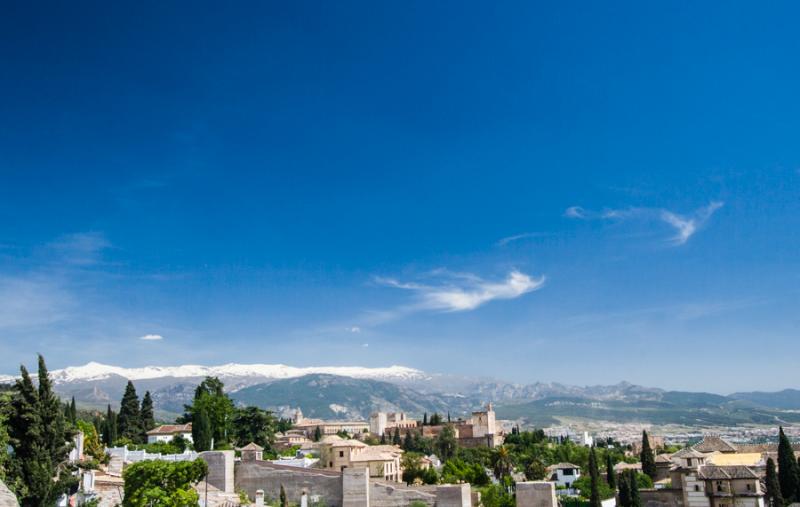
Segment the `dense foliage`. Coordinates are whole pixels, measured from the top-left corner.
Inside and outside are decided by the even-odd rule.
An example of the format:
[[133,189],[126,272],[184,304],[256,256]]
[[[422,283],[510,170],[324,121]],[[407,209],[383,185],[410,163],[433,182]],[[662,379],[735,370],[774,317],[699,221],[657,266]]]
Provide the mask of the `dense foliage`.
[[194,461],[169,462],[165,461],[144,461],[128,466],[123,473],[124,485],[123,507],[197,507],[199,498],[197,493],[191,486],[202,480],[209,473],[205,462],[199,459]]
[[38,507],[44,505],[53,505],[58,497],[66,491],[75,482],[66,464],[73,434],[65,419],[65,411],[60,400],[54,392],[44,360],[41,354],[38,359],[38,389],[34,385],[26,368],[21,366],[21,378],[16,381],[8,409],[8,442],[13,450],[13,455],[8,461],[9,486],[13,488],[22,507]]

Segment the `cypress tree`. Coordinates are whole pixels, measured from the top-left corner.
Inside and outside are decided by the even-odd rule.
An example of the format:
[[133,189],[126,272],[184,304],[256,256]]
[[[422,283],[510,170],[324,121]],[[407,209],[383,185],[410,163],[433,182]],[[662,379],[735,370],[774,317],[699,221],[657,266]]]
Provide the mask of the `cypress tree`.
[[288,507],[288,501],[286,493],[283,485],[281,483],[280,490],[280,507]]
[[39,354],[38,359],[38,403],[44,438],[44,446],[51,459],[51,464],[54,469],[63,461],[68,454],[72,446],[71,441],[73,435],[72,431],[68,429],[61,406],[61,401],[52,388],[52,383],[43,356]]
[[770,507],[783,507],[784,503],[776,470],[775,464],[772,458],[768,458],[766,465],[766,495],[767,505]]
[[589,459],[589,469],[591,490],[589,502],[589,507],[602,507],[599,491],[599,472],[596,454],[594,446],[592,446],[590,450]]
[[156,425],[154,417],[154,411],[153,402],[149,391],[146,391],[142,400],[140,412],[141,420],[141,425],[144,433],[154,428]]
[[111,447],[117,439],[118,432],[117,431],[117,425],[116,414],[112,410],[110,404],[107,407],[107,411],[106,416],[103,422],[103,442],[106,446]]
[[642,466],[642,472],[651,477],[654,480],[657,474],[654,454],[651,448],[647,432],[643,430],[642,441],[642,449],[640,455],[640,459]]
[[779,432],[778,455],[778,478],[782,497],[786,503],[790,503],[798,499],[798,490],[800,487],[800,468],[795,458],[791,443],[780,426]]
[[380,444],[383,445],[387,444],[386,435],[386,433],[385,430],[383,434],[381,434]]
[[395,428],[395,431],[393,436],[392,443],[394,445],[400,445],[401,441],[399,430],[399,428]]
[[[12,465],[7,471],[17,486],[17,494],[22,507],[39,507],[45,505],[54,505],[58,496],[67,489],[68,473],[56,473],[67,457],[70,447],[68,442],[72,434],[66,429],[64,413],[60,400],[52,391],[52,387],[43,358],[39,356],[39,375],[40,387],[36,389],[26,368],[21,366],[21,378],[16,381],[10,405],[9,417],[7,422],[9,441],[14,451]],[[53,480],[58,475],[58,481]]]
[[428,425],[428,419],[427,412],[425,412],[423,416],[422,426],[424,426]]
[[613,466],[613,461],[611,452],[606,451],[606,478],[608,485],[612,490],[616,490],[616,477]]
[[322,435],[321,428],[317,425],[314,431],[313,439],[316,443],[322,439]]
[[630,507],[641,507],[641,500],[638,488],[637,476],[637,472],[634,470],[628,470],[628,479],[630,490]]
[[127,438],[135,442],[141,442],[142,431],[139,400],[132,382],[128,381],[124,394],[121,401],[120,409],[117,420],[118,431],[120,437]]
[[406,430],[405,438],[403,444],[403,449],[408,452],[412,450],[413,448],[413,438],[411,434],[410,430]]
[[70,422],[74,427],[77,423],[77,411],[75,398],[74,395],[71,399],[70,407],[70,411],[69,418]]
[[192,431],[193,443],[195,450],[199,452],[211,450],[213,437],[211,425],[209,417],[205,410],[201,410],[194,415],[194,419],[192,423]]
[[631,496],[629,475],[624,471],[619,478],[619,503],[620,507],[631,507]]

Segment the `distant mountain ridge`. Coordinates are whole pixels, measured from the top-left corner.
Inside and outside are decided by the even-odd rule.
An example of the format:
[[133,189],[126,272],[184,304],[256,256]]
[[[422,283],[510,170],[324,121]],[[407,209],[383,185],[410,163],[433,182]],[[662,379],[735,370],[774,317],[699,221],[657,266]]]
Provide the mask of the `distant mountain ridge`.
[[[51,371],[55,388],[65,399],[74,396],[83,407],[102,409],[108,404],[117,406],[128,380],[133,381],[140,395],[146,390],[151,392],[157,411],[166,420],[182,412],[184,404],[190,403],[196,386],[207,376],[219,376],[236,403],[256,405],[289,415],[298,406],[310,417],[337,418],[366,418],[373,410],[398,410],[420,416],[422,412],[449,411],[455,416],[463,416],[490,401],[495,403],[499,417],[517,419],[541,426],[577,419],[697,426],[746,424],[786,424],[800,421],[800,390],[788,389],[774,393],[752,392],[725,396],[711,393],[671,391],[623,382],[614,385],[574,386],[557,383],[516,384],[493,379],[434,374],[403,366],[377,368],[328,366],[299,368],[280,364],[244,364],[232,363],[216,366],[185,365],[126,368],[91,362],[86,365]],[[13,381],[13,376],[0,377],[0,381]]]
[[115,375],[131,380],[155,379],[168,377],[181,378],[189,378],[215,376],[222,379],[232,377],[260,377],[272,379],[292,378],[321,373],[357,378],[405,380],[420,380],[427,377],[422,371],[402,366],[378,367],[380,368],[327,366],[321,367],[294,367],[281,364],[246,364],[232,363],[216,366],[186,365],[176,366],[149,366],[137,368],[128,368],[108,365],[96,362],[90,362],[82,366],[72,367],[51,371],[51,375],[55,383],[78,381],[103,380]]

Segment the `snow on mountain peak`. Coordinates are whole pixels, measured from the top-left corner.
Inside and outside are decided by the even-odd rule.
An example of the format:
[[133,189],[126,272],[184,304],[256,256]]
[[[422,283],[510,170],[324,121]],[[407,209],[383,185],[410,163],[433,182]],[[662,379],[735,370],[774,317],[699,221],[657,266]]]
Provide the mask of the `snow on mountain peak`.
[[241,377],[252,377],[270,379],[281,379],[299,377],[310,374],[329,374],[355,378],[402,381],[403,380],[421,380],[428,377],[423,371],[398,365],[373,368],[349,366],[298,367],[279,364],[246,364],[232,363],[216,366],[190,365],[172,366],[148,366],[136,368],[127,368],[103,364],[93,361],[81,366],[68,367],[50,372],[55,383],[101,380],[115,375],[131,380],[138,380],[171,377],[181,378],[214,376],[222,378]]

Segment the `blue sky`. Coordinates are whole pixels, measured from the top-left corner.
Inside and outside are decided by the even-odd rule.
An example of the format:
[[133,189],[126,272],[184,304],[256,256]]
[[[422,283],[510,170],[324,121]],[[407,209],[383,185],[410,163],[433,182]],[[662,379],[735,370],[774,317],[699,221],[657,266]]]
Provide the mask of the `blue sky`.
[[10,373],[40,350],[53,368],[95,361],[124,365],[243,362],[380,365],[401,364],[438,372],[584,384],[634,382],[672,388],[718,391],[797,387],[800,191],[800,73],[797,4],[622,2],[595,4],[413,2],[184,4],[7,4],[0,25],[0,369]]

